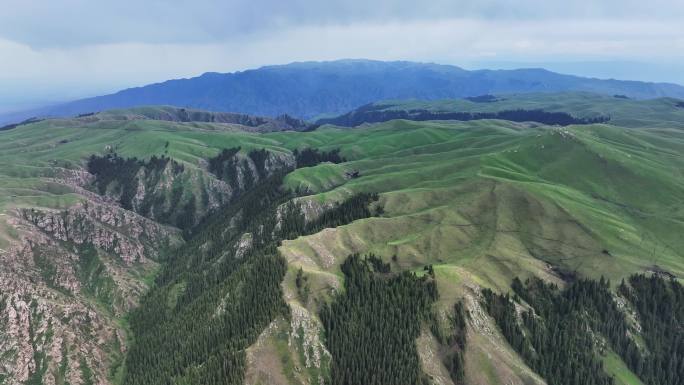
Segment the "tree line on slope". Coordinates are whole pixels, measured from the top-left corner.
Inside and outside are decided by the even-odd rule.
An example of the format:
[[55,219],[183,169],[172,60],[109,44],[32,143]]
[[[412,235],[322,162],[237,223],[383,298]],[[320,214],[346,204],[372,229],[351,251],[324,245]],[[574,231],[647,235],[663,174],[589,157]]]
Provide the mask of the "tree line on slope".
[[[551,385],[612,384],[615,380],[604,371],[601,357],[609,348],[619,354],[630,369],[648,385],[680,385],[684,364],[683,307],[684,292],[679,284],[673,280],[668,283],[656,276],[649,278],[642,275],[635,275],[629,279],[631,287],[622,282],[618,290],[637,308],[640,321],[644,322],[642,335],[647,346],[639,346],[633,337],[634,333],[626,317],[625,312],[615,299],[607,280],[578,279],[564,290],[535,278],[527,280],[524,284],[516,278],[512,282],[513,298],[506,294],[496,294],[486,288],[483,292],[485,307],[511,345],[529,366],[538,373]],[[521,305],[523,310],[517,310]]]
[[340,149],[335,149],[328,151],[323,151],[313,148],[308,147],[301,150],[296,149],[292,152],[295,157],[297,168],[314,166],[324,162],[330,162],[336,164],[346,162],[346,159],[340,155]]
[[[168,196],[163,192],[155,193],[155,189],[159,184],[167,167],[171,176],[175,177],[181,174],[186,169],[183,165],[164,155],[160,157],[153,155],[148,161],[135,158],[124,158],[115,153],[110,153],[103,156],[93,155],[88,159],[87,166],[88,171],[96,177],[93,183],[95,191],[102,195],[109,195],[117,198],[119,204],[125,209],[135,211],[139,214],[154,219],[159,222],[173,225],[184,230],[188,230],[196,223],[197,215],[196,196],[184,196],[184,189],[181,180],[175,179]],[[141,201],[135,202],[141,184],[144,195]],[[199,197],[204,205],[208,205],[208,198],[205,193]]]
[[673,279],[668,280],[656,275],[650,277],[643,275],[632,275],[627,282],[623,280],[618,288],[618,292],[630,301],[636,312],[641,326],[641,333],[648,353],[642,356],[633,354],[622,355],[628,365],[647,385],[676,385],[684,383],[684,288],[680,283]]
[[451,334],[444,336],[440,329],[435,327],[432,328],[433,333],[440,343],[446,350],[443,354],[443,363],[447,369],[451,378],[455,385],[465,385],[465,353],[467,341],[467,327],[466,320],[467,314],[464,305],[462,301],[459,301],[454,304],[453,315],[449,317]]
[[[438,297],[435,281],[428,274],[420,278],[413,273],[407,272],[392,274],[388,272],[389,266],[378,262],[379,258],[372,256],[365,258],[355,254],[348,257],[340,267],[345,277],[343,292],[335,297],[331,304],[325,304],[319,313],[326,333],[326,344],[332,356],[330,378],[332,385],[347,385],[364,384],[369,385],[392,384],[429,384],[421,369],[415,341],[420,334],[421,321],[429,319],[431,305]],[[373,266],[381,266],[380,272]]]
[[1,127],[0,126],[0,131],[6,131],[14,129],[20,126],[36,123],[43,121],[45,119],[35,118],[37,117],[34,117],[27,119],[18,123],[14,123],[5,125]]
[[[483,291],[487,310],[493,316],[507,340],[529,366],[551,385],[611,385],[614,379],[605,373],[602,361],[598,354],[594,334],[590,331],[595,329],[596,323],[606,321],[598,309],[615,309],[606,281],[579,280],[567,290],[561,292],[556,285],[546,283],[536,278],[528,280],[524,286],[516,277],[512,285],[517,301],[513,301],[507,294],[498,295],[488,290]],[[522,311],[522,325],[518,321],[516,303],[522,300],[529,305],[528,309]],[[608,327],[613,328],[627,327],[623,317]]]
[[[278,315],[287,317],[289,313],[279,288],[287,266],[276,250],[280,240],[317,232],[324,228],[342,225],[374,214],[370,206],[379,199],[378,194],[360,193],[337,204],[320,215],[316,220],[306,223],[298,206],[291,201],[292,194],[280,188],[286,169],[271,177],[263,179],[226,206],[200,223],[185,246],[172,255],[156,279],[156,286],[143,299],[140,306],[129,315],[135,342],[130,348],[126,359],[124,384],[231,384],[242,383],[245,367],[244,349],[254,342],[262,330]],[[407,319],[391,327],[402,330],[401,346],[395,344],[385,348],[398,360],[380,362],[379,370],[396,376],[377,377],[370,373],[357,373],[357,378],[379,378],[384,383],[391,383],[398,378],[425,380],[415,350],[415,341],[429,305],[422,304],[419,317]],[[415,304],[412,299],[419,298],[428,290],[429,298],[436,298],[436,288],[423,277],[418,284],[407,274],[393,279],[400,283],[388,285],[391,297],[383,298],[387,312],[393,305],[404,309]],[[462,308],[456,307],[455,333],[447,338],[451,345],[447,363],[454,379],[463,379],[463,353],[465,346],[465,323]],[[295,154],[299,166],[311,165],[326,161],[343,161],[338,150],[328,152],[306,149]],[[225,149],[208,163],[210,168],[225,177],[226,163],[231,163],[240,148]],[[119,170],[125,172],[124,180],[133,173],[132,169],[145,166],[146,162],[111,155],[107,161],[118,163],[118,167],[110,167],[109,172]],[[379,258],[371,255],[365,260],[375,273],[390,274],[390,267]],[[263,168],[267,154],[264,149],[247,154],[258,168]],[[236,257],[245,234],[250,234],[250,246],[240,257]],[[149,163],[163,169],[155,157]],[[348,364],[355,352],[345,352]],[[364,339],[366,344],[378,342]],[[116,178],[105,173],[104,178]],[[397,362],[403,369],[397,372]]]
[[[202,220],[209,205],[209,197],[204,188],[194,195],[192,187],[187,185],[188,181],[178,177],[185,169],[183,165],[164,155],[160,157],[154,155],[148,160],[140,160],[134,157],[124,158],[115,153],[110,153],[103,156],[93,155],[88,159],[87,166],[89,172],[95,176],[93,187],[95,191],[102,195],[114,196],[123,208],[133,211],[162,223],[170,224],[184,230],[185,235],[189,236],[195,226]],[[231,200],[235,199],[242,193],[281,168],[285,171],[290,171],[288,164],[267,165],[269,154],[265,149],[255,149],[248,152],[245,157],[237,157],[240,147],[223,149],[216,157],[208,159],[208,170],[218,178],[228,183],[232,188]],[[337,151],[327,152],[309,151],[314,154],[318,154],[318,162],[336,157]],[[167,177],[173,178],[168,189],[156,189],[165,173],[170,173]],[[136,196],[142,191],[142,197]]]
[[346,114],[333,118],[320,119],[316,124],[330,124],[347,127],[355,127],[365,123],[378,123],[398,119],[417,121],[442,120],[470,121],[474,120],[493,119],[507,120],[517,122],[535,122],[548,125],[556,125],[565,126],[575,124],[586,124],[605,123],[611,119],[606,116],[599,116],[591,118],[576,117],[564,112],[551,112],[539,109],[526,110],[522,109],[505,110],[493,112],[448,112],[432,111],[423,109],[401,110],[388,109],[392,106],[369,104]]
[[[226,182],[237,190],[241,189],[246,190],[253,187],[261,180],[269,176],[269,171],[266,165],[269,153],[266,149],[254,149],[249,151],[246,158],[238,157],[241,147],[224,148],[217,156],[213,157],[208,160],[208,170],[218,178]],[[251,160],[254,165],[254,171],[247,163],[247,158]]]
[[[238,164],[245,161],[236,156],[241,151],[241,147],[224,148],[219,154],[208,160],[208,170],[218,178],[225,181],[234,186],[239,184]],[[340,149],[335,149],[328,151],[322,151],[315,148],[306,147],[300,150],[296,148],[292,153],[295,158],[295,167],[298,168],[314,166],[324,162],[339,163],[345,162],[347,160],[340,155]],[[257,176],[262,177],[267,175],[265,164],[268,157],[268,152],[264,149],[258,150],[251,150],[246,155],[253,160],[257,170]],[[251,187],[252,183],[257,180],[253,175],[243,175],[247,180],[245,184]],[[246,171],[250,168],[242,167]]]
[[227,182],[231,185],[237,185],[237,174],[236,167],[238,160],[235,156],[240,150],[240,147],[235,147],[231,148],[224,148],[217,156],[213,157],[208,160],[208,170],[218,178]]
[[129,315],[134,338],[126,360],[124,384],[136,385],[195,384],[242,384],[245,367],[245,349],[252,344],[269,323],[278,316],[289,317],[289,312],[283,298],[280,285],[286,271],[286,263],[277,250],[280,241],[315,231],[320,226],[328,227],[369,215],[370,211],[355,206],[369,204],[370,199],[353,197],[335,207],[315,227],[307,226],[297,205],[288,202],[293,196],[281,187],[284,173],[280,172],[263,180],[229,204],[202,222],[187,243],[170,257],[157,277],[155,287],[142,299],[141,305]]

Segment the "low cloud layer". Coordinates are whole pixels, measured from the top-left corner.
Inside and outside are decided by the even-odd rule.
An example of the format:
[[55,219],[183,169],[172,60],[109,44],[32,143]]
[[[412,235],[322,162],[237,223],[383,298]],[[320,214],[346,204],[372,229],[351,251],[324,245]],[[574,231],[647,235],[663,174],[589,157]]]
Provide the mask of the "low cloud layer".
[[530,21],[552,19],[592,19],[672,21],[680,22],[684,16],[684,3],[677,0],[581,0],[567,1],[545,0],[430,0],[426,1],[404,0],[287,0],[145,0],[54,0],[48,1],[26,0],[1,0],[0,37],[34,47],[58,47],[89,44],[134,43],[157,43],[161,44],[222,42],[240,36],[265,33],[298,27],[365,23],[431,21],[442,19],[473,19],[497,21]]

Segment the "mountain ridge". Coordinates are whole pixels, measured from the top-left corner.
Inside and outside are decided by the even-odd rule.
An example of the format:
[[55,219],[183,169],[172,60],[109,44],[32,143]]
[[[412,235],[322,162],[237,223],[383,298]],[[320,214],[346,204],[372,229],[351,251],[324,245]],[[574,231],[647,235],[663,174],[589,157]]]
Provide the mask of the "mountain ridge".
[[551,125],[590,124],[602,122],[618,126],[652,129],[657,127],[684,128],[681,122],[684,117],[683,102],[675,98],[664,97],[646,100],[635,100],[619,95],[608,96],[585,92],[553,93],[531,93],[484,95],[459,99],[425,100],[384,100],[368,104],[338,116],[319,119],[316,124],[330,124],[341,127],[354,127],[364,123],[375,123],[398,119],[418,121],[435,120],[451,120],[462,121],[488,119],[499,119],[513,121],[542,123]]
[[267,116],[289,115],[300,118],[309,119],[325,114],[341,114],[363,105],[380,100],[417,98],[427,100],[465,97],[499,93],[583,91],[609,95],[619,94],[638,99],[647,99],[666,96],[684,98],[684,86],[671,83],[653,83],[621,80],[588,78],[561,74],[542,69],[490,70],[468,70],[452,65],[403,61],[377,61],[358,59],[347,59],[327,62],[297,62],[228,73],[207,72],[197,77],[177,79],[122,90],[111,94],[93,97],[22,112],[0,114],[0,123],[11,123],[33,117],[62,117],[111,109],[148,105],[171,105],[179,107]]

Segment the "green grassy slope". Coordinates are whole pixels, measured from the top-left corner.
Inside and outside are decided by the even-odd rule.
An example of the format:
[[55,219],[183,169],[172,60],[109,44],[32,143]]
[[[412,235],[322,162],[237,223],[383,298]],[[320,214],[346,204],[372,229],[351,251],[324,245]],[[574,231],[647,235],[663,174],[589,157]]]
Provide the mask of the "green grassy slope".
[[642,381],[628,369],[618,355],[613,352],[611,352],[606,355],[603,362],[607,372],[615,377],[615,385],[643,385]]
[[[496,108],[497,103],[506,103],[504,108],[530,108],[544,103],[545,108],[577,114],[608,114],[613,118],[609,124],[573,126],[563,128],[490,120],[463,122],[415,122],[398,120],[350,130],[326,126],[312,132],[249,133],[210,123],[182,123],[147,120],[110,120],[64,119],[39,122],[0,133],[0,214],[16,206],[67,207],[82,198],[77,192],[51,181],[66,169],[77,169],[90,154],[114,150],[123,156],[146,157],[165,154],[191,167],[200,167],[223,148],[234,147],[284,152],[306,147],[328,150],[339,148],[348,162],[297,169],[286,177],[285,185],[290,188],[304,187],[313,194],[303,198],[318,204],[337,201],[359,192],[378,192],[385,214],[282,243],[280,250],[290,264],[284,286],[287,294],[293,273],[301,266],[311,277],[312,291],[323,293],[341,283],[339,265],[350,252],[373,252],[387,259],[396,254],[393,269],[420,271],[426,263],[435,265],[441,308],[448,308],[475,285],[506,291],[513,277],[535,275],[560,283],[559,270],[590,277],[607,276],[614,283],[633,272],[662,268],[681,278],[684,274],[684,130],[684,110],[674,110],[668,99],[641,102],[580,94],[565,95],[517,96],[496,103],[448,102],[430,103],[431,108],[454,108],[450,103],[470,103],[475,108]],[[525,372],[520,362],[503,348],[496,357],[517,372]],[[496,339],[476,337],[473,356],[482,357]],[[0,216],[0,249],[15,234]],[[349,179],[345,171],[359,170],[359,178]],[[620,373],[621,361],[606,365]],[[475,376],[482,367],[476,365],[468,370]],[[491,377],[504,378],[506,374],[487,372]],[[422,101],[403,105],[423,108]]]
[[[421,271],[425,264],[434,264],[441,298],[437,308],[447,309],[474,285],[507,290],[512,277],[535,275],[558,282],[558,270],[596,278],[603,275],[615,282],[634,272],[663,268],[680,277],[684,271],[684,243],[680,237],[684,228],[684,145],[680,131],[628,129],[608,125],[576,126],[565,128],[532,127],[500,121],[482,121],[462,123],[393,121],[353,130],[329,128],[306,134],[271,134],[287,147],[314,146],[326,149],[340,148],[349,162],[339,165],[321,165],[294,171],[285,182],[292,187],[304,185],[318,192],[307,199],[324,202],[365,191],[381,192],[384,215],[285,243],[280,249],[294,267],[301,266],[312,278],[314,291],[325,292],[325,288],[340,286],[341,275],[337,267],[350,252],[373,252],[386,258],[396,255],[395,268]],[[468,378],[475,383],[499,383],[527,378],[529,371],[514,355],[499,353],[493,355],[475,352],[507,351],[506,342],[477,334],[469,350]],[[614,355],[606,367],[624,384],[634,377]],[[359,170],[361,177],[340,183],[344,170]]]
[[[142,158],[165,154],[192,167],[198,167],[200,162],[217,154],[222,148],[240,146],[245,150],[266,148],[271,151],[285,151],[277,142],[261,136],[239,131],[226,132],[225,127],[209,124],[197,128],[193,123],[178,123],[149,120],[119,121],[99,121],[91,123],[83,119],[65,119],[61,120],[49,120],[0,133],[0,201],[7,203],[11,199],[16,204],[59,205],[59,199],[65,199],[66,191],[53,191],[57,187],[48,185],[47,178],[55,177],[63,168],[78,168],[90,154],[100,154],[113,150],[125,157],[135,156]],[[41,197],[49,202],[41,202]]]
[[495,112],[520,109],[527,110],[543,110],[549,112],[564,112],[578,118],[593,118],[605,116],[610,117],[610,124],[625,127],[637,127],[653,129],[660,128],[684,128],[684,108],[677,105],[682,101],[671,98],[663,98],[648,100],[638,100],[626,99],[589,93],[577,92],[576,93],[514,94],[496,95],[496,101],[490,102],[475,102],[464,99],[452,99],[432,101],[410,100],[389,100],[375,103],[379,110],[386,111],[400,110],[398,111],[424,110],[432,112]]
[[[504,122],[486,121],[459,123],[394,121],[355,131],[324,129],[313,133],[268,135],[291,147],[304,144],[324,148],[342,148],[342,154],[353,161],[334,167],[326,165],[297,170],[286,182],[296,185],[307,181],[309,186],[338,186],[330,191],[322,191],[313,198],[324,201],[363,191],[381,192],[386,212],[385,217],[366,220],[340,229],[337,244],[343,251],[373,251],[383,255],[398,254],[406,267],[429,263],[472,263],[486,277],[499,270],[501,281],[492,275],[492,284],[504,288],[521,259],[518,253],[591,276],[602,274],[615,279],[656,264],[677,273],[682,273],[682,242],[679,237],[683,224],[684,179],[682,175],[683,158],[673,149],[684,145],[680,139],[668,138],[671,149],[664,149],[658,143],[663,137],[644,132],[627,132],[609,125],[577,126],[566,129],[532,128]],[[340,168],[360,170],[361,177],[339,185]],[[306,248],[304,239],[285,246]]]

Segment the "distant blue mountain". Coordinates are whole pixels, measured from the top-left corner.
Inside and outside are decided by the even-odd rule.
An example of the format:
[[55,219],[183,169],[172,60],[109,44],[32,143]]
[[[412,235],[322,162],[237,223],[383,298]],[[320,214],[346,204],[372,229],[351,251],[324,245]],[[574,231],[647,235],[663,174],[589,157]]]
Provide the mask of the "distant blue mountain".
[[307,119],[324,114],[341,114],[365,104],[381,100],[414,98],[427,100],[449,98],[458,98],[488,94],[540,92],[585,91],[611,95],[619,94],[638,99],[645,99],[666,96],[684,98],[684,87],[675,84],[593,79],[554,73],[543,69],[489,70],[468,71],[455,66],[409,62],[389,62],[362,60],[341,60],[329,62],[306,62],[264,67],[257,69],[225,74],[207,73],[195,78],[172,80],[136,88],[126,89],[113,94],[79,100],[63,104],[12,115],[13,121],[35,116],[67,116],[110,109],[146,105],[168,105],[214,111],[236,112],[255,115],[274,116],[284,114]]

